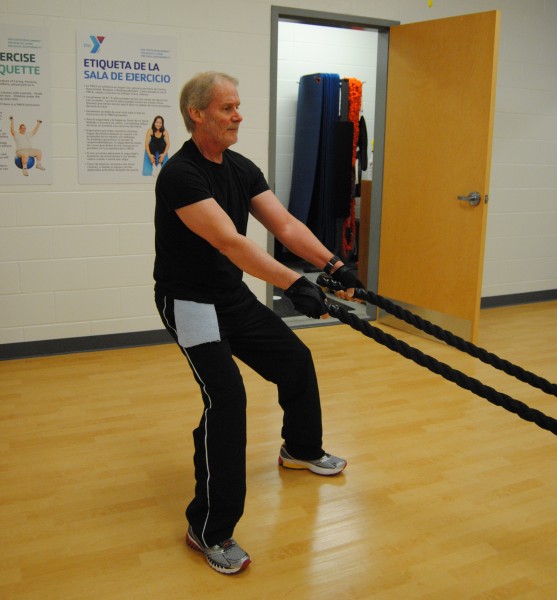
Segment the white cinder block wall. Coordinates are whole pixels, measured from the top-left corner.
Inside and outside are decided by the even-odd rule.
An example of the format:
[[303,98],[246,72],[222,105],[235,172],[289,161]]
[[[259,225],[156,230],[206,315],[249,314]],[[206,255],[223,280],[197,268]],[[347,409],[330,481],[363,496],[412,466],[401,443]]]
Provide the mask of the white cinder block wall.
[[[178,40],[178,78],[183,81],[202,69],[225,70],[239,77],[244,121],[237,150],[248,155],[267,172],[269,132],[270,0],[208,0],[201,5],[193,0],[167,0],[163,5],[144,0],[24,0],[0,0],[0,18],[5,24],[45,26],[50,30],[53,154],[51,161],[54,182],[47,186],[6,186],[0,180],[0,344],[19,342],[161,329],[152,298],[153,225],[153,184],[113,185],[82,185],[78,184],[75,49],[75,30],[89,28],[97,34],[114,31],[175,36]],[[502,10],[502,24],[489,223],[483,296],[557,289],[557,35],[557,0],[434,0],[430,9],[427,0],[297,0],[294,7],[399,21],[403,23],[494,9]],[[248,234],[265,247],[267,238],[261,228],[253,225]],[[185,129],[173,134],[173,150],[186,139]],[[264,285],[251,280],[252,289],[263,299]]]
[[[356,30],[286,22],[280,22],[278,35],[279,39],[277,74],[277,116],[275,192],[284,205],[288,206],[291,184],[298,90],[300,78],[304,75],[321,72],[338,74],[341,78],[354,77],[362,81],[362,110],[370,143],[373,137],[375,110],[375,102],[377,67],[377,51],[378,33],[374,31]],[[370,174],[364,172],[362,177],[366,177]]]

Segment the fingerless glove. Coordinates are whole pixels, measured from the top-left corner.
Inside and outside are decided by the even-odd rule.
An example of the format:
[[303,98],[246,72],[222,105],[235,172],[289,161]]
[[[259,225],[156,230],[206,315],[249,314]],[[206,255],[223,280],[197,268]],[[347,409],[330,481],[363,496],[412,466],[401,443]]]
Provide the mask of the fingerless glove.
[[346,265],[344,265],[335,270],[331,275],[332,279],[340,283],[345,289],[352,288],[364,288],[363,284],[360,281],[357,276],[357,270],[354,269]]
[[284,293],[292,302],[297,311],[311,318],[319,319],[323,315],[328,313],[328,309],[324,301],[326,297],[321,288],[310,282],[306,277],[302,276],[293,283]]

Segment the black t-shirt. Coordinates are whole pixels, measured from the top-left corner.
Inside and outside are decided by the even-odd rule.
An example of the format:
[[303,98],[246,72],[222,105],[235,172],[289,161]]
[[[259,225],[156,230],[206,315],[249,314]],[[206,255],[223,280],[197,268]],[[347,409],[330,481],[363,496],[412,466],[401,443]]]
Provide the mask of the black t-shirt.
[[230,302],[241,287],[243,272],[204,239],[193,232],[181,221],[175,211],[180,208],[213,197],[232,220],[240,234],[246,234],[251,199],[269,188],[261,170],[251,161],[237,152],[226,150],[223,154],[223,162],[219,164],[205,159],[190,138],[170,159],[158,176],[156,188],[155,227],[155,264],[154,269],[155,291],[180,299],[217,304]]

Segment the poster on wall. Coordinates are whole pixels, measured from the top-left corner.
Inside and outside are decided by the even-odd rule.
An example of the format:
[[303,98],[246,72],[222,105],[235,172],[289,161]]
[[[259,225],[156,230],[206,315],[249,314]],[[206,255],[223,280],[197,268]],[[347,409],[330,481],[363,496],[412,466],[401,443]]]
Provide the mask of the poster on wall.
[[47,28],[25,27],[0,24],[0,183],[20,185],[52,183],[52,150],[49,41]]
[[161,167],[177,149],[178,102],[176,80],[176,39],[169,37],[86,30],[77,32],[77,88],[79,184],[113,183],[153,183]]

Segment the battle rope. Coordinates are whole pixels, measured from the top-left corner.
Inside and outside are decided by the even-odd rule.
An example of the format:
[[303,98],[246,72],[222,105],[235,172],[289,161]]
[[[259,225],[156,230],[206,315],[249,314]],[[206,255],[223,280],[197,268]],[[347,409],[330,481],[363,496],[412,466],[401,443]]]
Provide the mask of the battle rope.
[[[440,327],[397,305],[386,298],[363,289],[356,289],[354,296],[358,299],[367,301],[383,309],[403,321],[458,349],[483,362],[551,395],[557,396],[557,385],[506,360],[501,358],[494,354],[465,340],[449,331],[445,330]],[[341,285],[330,278],[320,275],[317,280],[317,284],[331,291],[338,291],[344,289]]]
[[[329,304],[329,311],[330,315],[381,344],[420,365],[465,389],[517,415],[521,418],[557,435],[557,419],[549,417],[537,409],[533,409],[522,402],[494,389],[450,366],[426,354],[352,314],[340,304]],[[360,290],[359,296],[370,294],[370,298],[376,296],[365,290]],[[325,278],[320,276],[318,280],[318,285],[323,285]],[[327,289],[340,289],[336,285],[332,288],[326,285]],[[548,382],[550,386],[557,387]]]

